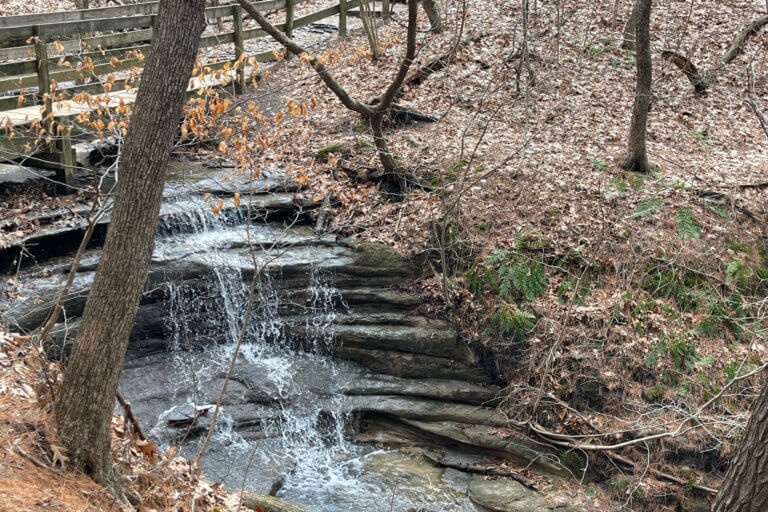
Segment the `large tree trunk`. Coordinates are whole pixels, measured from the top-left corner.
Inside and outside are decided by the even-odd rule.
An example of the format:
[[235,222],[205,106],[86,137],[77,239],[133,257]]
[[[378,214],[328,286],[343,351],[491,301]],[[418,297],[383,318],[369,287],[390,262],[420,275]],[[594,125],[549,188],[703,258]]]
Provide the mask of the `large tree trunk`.
[[740,441],[735,455],[730,463],[724,480],[718,491],[716,498],[712,506],[712,512],[763,512],[768,510],[768,383],[766,383],[755,405],[744,436]]
[[637,22],[637,2],[633,2],[632,8],[628,19],[624,27],[621,47],[626,49],[633,50],[635,47],[635,34]]
[[439,9],[436,4],[434,0],[422,0],[422,5],[427,15],[431,25],[431,31],[438,33],[442,32],[443,26],[441,15]]
[[185,98],[185,94],[204,24],[204,0],[160,0],[153,47],[146,65],[120,163],[116,199],[106,242],[86,305],[55,408],[58,435],[75,463],[95,480],[116,489],[110,451],[110,425],[117,387],[129,334],[146,279],[153,248],[166,169]]
[[622,168],[639,172],[649,172],[649,167],[646,152],[646,127],[650,101],[652,78],[652,66],[650,48],[649,28],[651,8],[651,0],[636,0],[634,9],[637,10],[637,23],[635,28],[636,40],[637,70],[637,78],[634,104],[630,129],[629,142],[629,153],[621,165]]

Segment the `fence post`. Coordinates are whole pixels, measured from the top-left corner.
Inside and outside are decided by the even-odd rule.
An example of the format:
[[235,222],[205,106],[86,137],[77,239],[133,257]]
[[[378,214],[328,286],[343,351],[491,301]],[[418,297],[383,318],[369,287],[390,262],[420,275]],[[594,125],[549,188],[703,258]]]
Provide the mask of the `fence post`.
[[71,134],[71,121],[70,116],[64,116],[60,118],[60,122],[63,129],[58,142],[57,149],[59,153],[56,159],[61,168],[57,172],[57,179],[66,185],[62,187],[64,193],[72,193],[71,187],[74,185],[74,172],[76,164],[75,157],[75,152],[72,147]]
[[[233,8],[234,41],[235,51],[235,60],[239,62],[244,53],[243,25],[242,8],[240,5],[234,5]],[[246,76],[245,71],[246,63],[244,57],[239,67],[237,68],[236,73],[235,90],[236,94],[242,94],[246,92]]]
[[285,29],[285,33],[288,38],[292,38],[293,27],[294,21],[294,0],[285,0],[286,6],[286,14]]
[[338,30],[339,38],[343,39],[347,37],[347,4],[346,0],[339,0],[339,23]]
[[48,69],[48,65],[47,46],[44,38],[38,38],[35,42],[35,55],[37,71],[37,77],[39,93],[44,100],[45,108],[42,115],[43,121],[52,111],[52,102],[50,86],[50,79]]
[[388,0],[382,0],[382,16],[384,20],[388,20],[390,17],[390,1]]

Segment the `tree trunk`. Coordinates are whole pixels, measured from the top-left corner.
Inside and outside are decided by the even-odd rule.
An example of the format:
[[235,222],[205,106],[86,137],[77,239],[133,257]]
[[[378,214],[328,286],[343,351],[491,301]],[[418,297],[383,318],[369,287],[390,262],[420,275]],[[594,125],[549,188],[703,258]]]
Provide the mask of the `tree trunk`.
[[[309,62],[327,86],[347,108],[362,115],[370,122],[378,155],[384,168],[385,184],[390,195],[396,197],[402,197],[406,184],[406,180],[390,151],[382,127],[383,117],[390,109],[404,82],[415,57],[416,47],[418,0],[408,0],[408,18],[406,51],[395,77],[379,99],[371,104],[363,103],[353,98],[332,76],[321,61],[314,57],[309,57]],[[296,56],[308,55],[302,47],[279,31],[264,18],[251,4],[249,0],[237,0],[246,12],[259,24],[262,29]]]
[[637,22],[637,16],[638,2],[633,2],[633,3],[630,15],[625,25],[623,32],[623,37],[621,47],[625,49],[633,50],[635,47],[635,34]]
[[434,0],[422,0],[422,5],[427,15],[431,25],[431,31],[436,33],[440,33],[443,29],[443,25],[441,15],[439,10]]
[[739,443],[735,455],[730,463],[724,480],[719,489],[712,507],[712,512],[764,512],[768,507],[768,383],[766,383],[755,405],[744,436]]
[[636,0],[634,8],[637,12],[637,23],[635,28],[636,40],[637,70],[637,78],[634,104],[630,129],[629,142],[629,153],[621,165],[622,168],[639,172],[649,172],[649,167],[646,152],[646,127],[650,101],[652,78],[652,66],[650,48],[649,28],[651,8],[651,0]]
[[382,125],[384,113],[376,113],[369,117],[375,145],[384,171],[384,179],[383,184],[386,188],[385,192],[394,196],[401,196],[404,192],[406,188],[406,181],[403,173],[389,149],[383,130]]
[[146,279],[153,248],[166,169],[185,98],[185,93],[205,21],[203,0],[160,0],[153,48],[147,60],[120,162],[116,199],[106,242],[86,305],[55,408],[58,436],[67,448],[72,461],[95,480],[119,492],[112,466],[110,444],[110,426],[115,397],[128,338]]

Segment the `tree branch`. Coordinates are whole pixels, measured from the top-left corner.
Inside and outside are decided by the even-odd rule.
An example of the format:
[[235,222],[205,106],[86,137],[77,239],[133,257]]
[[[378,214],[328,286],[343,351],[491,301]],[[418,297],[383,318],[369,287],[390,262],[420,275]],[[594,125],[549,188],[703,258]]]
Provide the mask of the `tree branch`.
[[346,90],[333,78],[324,65],[317,57],[311,56],[299,45],[276,28],[253,7],[248,0],[236,0],[243,8],[260,26],[265,32],[282,45],[286,47],[289,51],[298,57],[309,56],[308,61],[316,71],[323,81],[347,108],[366,116],[372,115],[374,111],[368,106],[352,98]]

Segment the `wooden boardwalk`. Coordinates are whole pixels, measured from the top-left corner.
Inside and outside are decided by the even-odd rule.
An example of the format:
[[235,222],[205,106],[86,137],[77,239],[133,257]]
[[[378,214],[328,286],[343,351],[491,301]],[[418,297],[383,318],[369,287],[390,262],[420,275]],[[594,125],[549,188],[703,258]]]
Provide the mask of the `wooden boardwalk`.
[[[144,57],[151,50],[152,28],[157,10],[157,1],[138,4],[73,11],[0,17],[0,40],[11,42],[11,47],[0,48],[0,93],[13,91],[13,96],[0,96],[0,161],[35,155],[39,165],[46,163],[60,171],[59,178],[70,185],[75,164],[71,137],[95,136],[75,121],[80,114],[95,112],[103,117],[105,111],[135,104],[137,89],[129,87],[128,79],[115,80],[115,74],[141,68]],[[243,29],[243,11],[239,3],[206,8],[208,19],[231,18],[232,31],[201,36],[200,48],[234,44],[234,59],[205,64],[211,71],[201,78],[191,78],[188,93],[193,94],[201,88],[217,88],[231,85],[236,95],[245,92],[248,79],[254,70],[252,66],[236,66],[237,62],[263,62],[275,59],[271,51],[245,56],[244,41],[267,36],[260,28]],[[295,6],[307,0],[264,0],[252,3],[260,12],[285,9],[285,21],[274,25],[291,37],[294,28],[308,25],[332,16],[339,16],[339,37],[346,37],[348,9],[359,6],[359,0],[335,0],[335,4],[299,18],[294,17]],[[49,95],[25,90],[34,85],[38,91],[54,91]],[[62,89],[54,85],[75,82],[73,86]],[[92,83],[83,83],[83,78],[90,78]],[[41,126],[49,129],[41,135]],[[85,62],[87,71],[79,68]]]
[[[85,112],[91,112],[100,108],[113,109],[120,106],[133,104],[136,100],[137,88],[131,88],[127,90],[114,91],[91,96],[89,102],[70,99],[52,102],[52,111],[55,119],[71,118]],[[42,122],[46,107],[39,105],[32,105],[15,109],[0,111],[0,128],[18,129],[33,125],[35,120]],[[203,79],[192,78],[187,91],[190,95],[196,93],[200,88],[223,87],[233,83],[238,79],[235,69],[227,71],[218,71]],[[245,66],[245,75],[249,77],[254,68]]]

